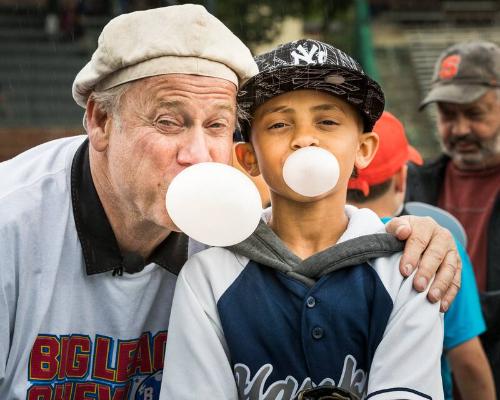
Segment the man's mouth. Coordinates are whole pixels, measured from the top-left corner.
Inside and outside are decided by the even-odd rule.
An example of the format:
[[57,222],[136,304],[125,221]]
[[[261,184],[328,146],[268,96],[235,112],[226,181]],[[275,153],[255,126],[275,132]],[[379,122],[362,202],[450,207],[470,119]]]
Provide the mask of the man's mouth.
[[478,150],[479,148],[478,144],[477,143],[469,142],[460,142],[458,143],[457,143],[453,146],[456,151],[463,152],[474,152]]
[[449,139],[448,143],[448,147],[452,150],[463,153],[474,152],[478,151],[481,147],[481,142],[477,140],[477,138],[470,134],[463,137],[456,138],[458,137],[453,137]]

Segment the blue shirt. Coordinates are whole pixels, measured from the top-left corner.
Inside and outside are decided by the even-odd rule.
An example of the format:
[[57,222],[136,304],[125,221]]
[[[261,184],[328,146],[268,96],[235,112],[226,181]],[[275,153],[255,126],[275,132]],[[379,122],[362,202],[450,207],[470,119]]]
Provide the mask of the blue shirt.
[[457,241],[455,241],[462,261],[462,279],[461,287],[454,301],[444,316],[444,337],[442,363],[441,367],[445,400],[453,400],[452,389],[452,381],[450,368],[445,356],[446,352],[463,343],[479,335],[484,332],[486,328],[482,313],[474,274],[470,259],[462,245]]

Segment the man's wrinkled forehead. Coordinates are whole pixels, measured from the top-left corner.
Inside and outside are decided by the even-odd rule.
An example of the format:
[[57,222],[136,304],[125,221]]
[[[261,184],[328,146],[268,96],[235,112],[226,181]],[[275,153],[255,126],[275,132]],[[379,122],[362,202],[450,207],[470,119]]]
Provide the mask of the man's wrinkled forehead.
[[232,83],[223,79],[204,76],[195,76],[187,74],[167,74],[158,76],[145,78],[129,83],[130,87],[128,91],[132,101],[140,101],[141,98],[154,103],[158,106],[163,106],[172,108],[180,105],[185,102],[182,100],[195,99],[200,100],[207,104],[216,103],[235,112],[236,108],[236,94],[237,90],[236,86]]

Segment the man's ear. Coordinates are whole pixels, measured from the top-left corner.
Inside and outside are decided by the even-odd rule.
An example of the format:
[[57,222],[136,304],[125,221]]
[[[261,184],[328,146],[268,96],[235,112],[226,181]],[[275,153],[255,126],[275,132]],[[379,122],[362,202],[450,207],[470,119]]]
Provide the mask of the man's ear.
[[98,107],[93,99],[89,98],[87,102],[85,117],[86,128],[89,138],[89,142],[96,151],[101,152],[105,151],[108,145],[110,132],[112,125],[112,117],[105,112],[99,107]]
[[237,143],[235,147],[235,151],[237,159],[240,164],[245,170],[248,174],[254,177],[260,175],[260,171],[258,165],[257,160],[252,144],[247,142],[243,143]]
[[359,147],[356,155],[355,164],[356,168],[362,169],[368,166],[374,157],[378,148],[379,143],[379,139],[378,135],[374,132],[360,134],[359,139]]

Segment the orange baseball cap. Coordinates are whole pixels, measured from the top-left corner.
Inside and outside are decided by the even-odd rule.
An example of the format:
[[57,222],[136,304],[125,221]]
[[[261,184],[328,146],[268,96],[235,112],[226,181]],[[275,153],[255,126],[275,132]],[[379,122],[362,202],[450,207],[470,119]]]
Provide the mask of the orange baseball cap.
[[348,184],[348,188],[362,191],[365,196],[368,196],[371,186],[385,182],[393,176],[409,161],[419,165],[423,164],[422,158],[418,151],[408,143],[403,125],[394,115],[385,110],[374,126],[373,131],[377,133],[379,137],[379,146],[376,155],[369,165],[363,169],[358,169],[357,178],[351,178]]

